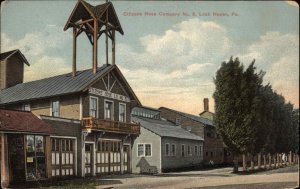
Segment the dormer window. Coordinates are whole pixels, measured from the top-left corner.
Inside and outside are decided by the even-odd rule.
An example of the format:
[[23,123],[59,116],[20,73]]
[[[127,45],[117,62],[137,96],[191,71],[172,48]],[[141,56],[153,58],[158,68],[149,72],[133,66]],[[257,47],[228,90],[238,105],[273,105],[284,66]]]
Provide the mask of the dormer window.
[[31,111],[30,104],[24,104],[22,108],[23,111]]
[[181,124],[181,119],[180,118],[176,118],[175,123],[177,126]]

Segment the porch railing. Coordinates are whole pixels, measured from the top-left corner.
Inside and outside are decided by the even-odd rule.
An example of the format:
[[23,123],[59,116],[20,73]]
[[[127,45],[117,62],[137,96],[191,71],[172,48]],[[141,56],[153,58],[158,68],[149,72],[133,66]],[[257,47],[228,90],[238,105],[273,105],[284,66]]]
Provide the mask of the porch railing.
[[109,120],[93,118],[94,117],[87,117],[82,119],[82,125],[83,129],[91,129],[98,130],[109,131],[119,133],[124,133],[140,135],[140,124],[132,123],[127,123]]

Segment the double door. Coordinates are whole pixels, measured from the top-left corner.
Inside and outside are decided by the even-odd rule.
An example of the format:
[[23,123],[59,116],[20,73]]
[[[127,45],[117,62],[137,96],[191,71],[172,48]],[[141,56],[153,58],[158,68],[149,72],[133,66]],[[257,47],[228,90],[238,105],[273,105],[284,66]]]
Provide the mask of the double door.
[[[101,140],[96,143],[96,145],[94,149],[92,144],[85,143],[85,172],[86,176],[92,175],[94,166],[93,165],[95,161],[95,173],[98,174],[117,174],[121,173],[121,167],[123,163],[123,170],[125,172],[130,172],[130,146],[128,145],[122,145],[121,141],[115,140]],[[123,146],[123,153],[121,153],[122,149]],[[95,156],[93,155],[95,150]],[[121,162],[122,160],[123,162],[122,164]]]

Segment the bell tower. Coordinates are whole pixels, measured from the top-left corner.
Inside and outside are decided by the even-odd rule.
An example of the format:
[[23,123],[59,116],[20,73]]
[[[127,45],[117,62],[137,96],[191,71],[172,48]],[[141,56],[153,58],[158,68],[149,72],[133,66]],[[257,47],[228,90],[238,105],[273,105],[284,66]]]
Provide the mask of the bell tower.
[[108,2],[95,6],[91,5],[83,0],[78,0],[64,28],[64,31],[72,27],[73,29],[73,51],[72,70],[72,74],[74,78],[76,75],[76,59],[77,37],[83,32],[85,33],[90,42],[93,47],[93,64],[92,68],[94,75],[97,71],[98,63],[98,49],[97,42],[101,35],[105,33],[106,63],[108,65],[108,37],[111,41],[112,59],[111,61],[113,66],[115,63],[115,32],[118,31],[123,35],[124,33],[121,26],[114,8],[112,3]]

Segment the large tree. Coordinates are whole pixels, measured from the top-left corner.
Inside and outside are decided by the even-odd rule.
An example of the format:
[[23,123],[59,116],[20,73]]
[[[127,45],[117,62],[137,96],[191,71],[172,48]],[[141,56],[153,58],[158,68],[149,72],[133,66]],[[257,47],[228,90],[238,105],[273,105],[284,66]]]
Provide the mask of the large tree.
[[[259,96],[259,91],[262,86],[262,82],[263,72],[255,73],[254,60],[245,71],[243,66],[237,58],[233,61],[232,57],[228,62],[223,62],[220,68],[217,72],[214,80],[216,87],[214,94],[215,104],[215,115],[214,119],[218,129],[219,134],[221,135],[224,142],[235,154],[248,153],[254,154],[260,151],[263,146],[261,140],[265,137],[264,135],[265,131],[262,132],[261,121],[258,116],[258,112],[261,107],[261,100]],[[237,171],[237,163],[235,158],[235,164],[234,171]]]

